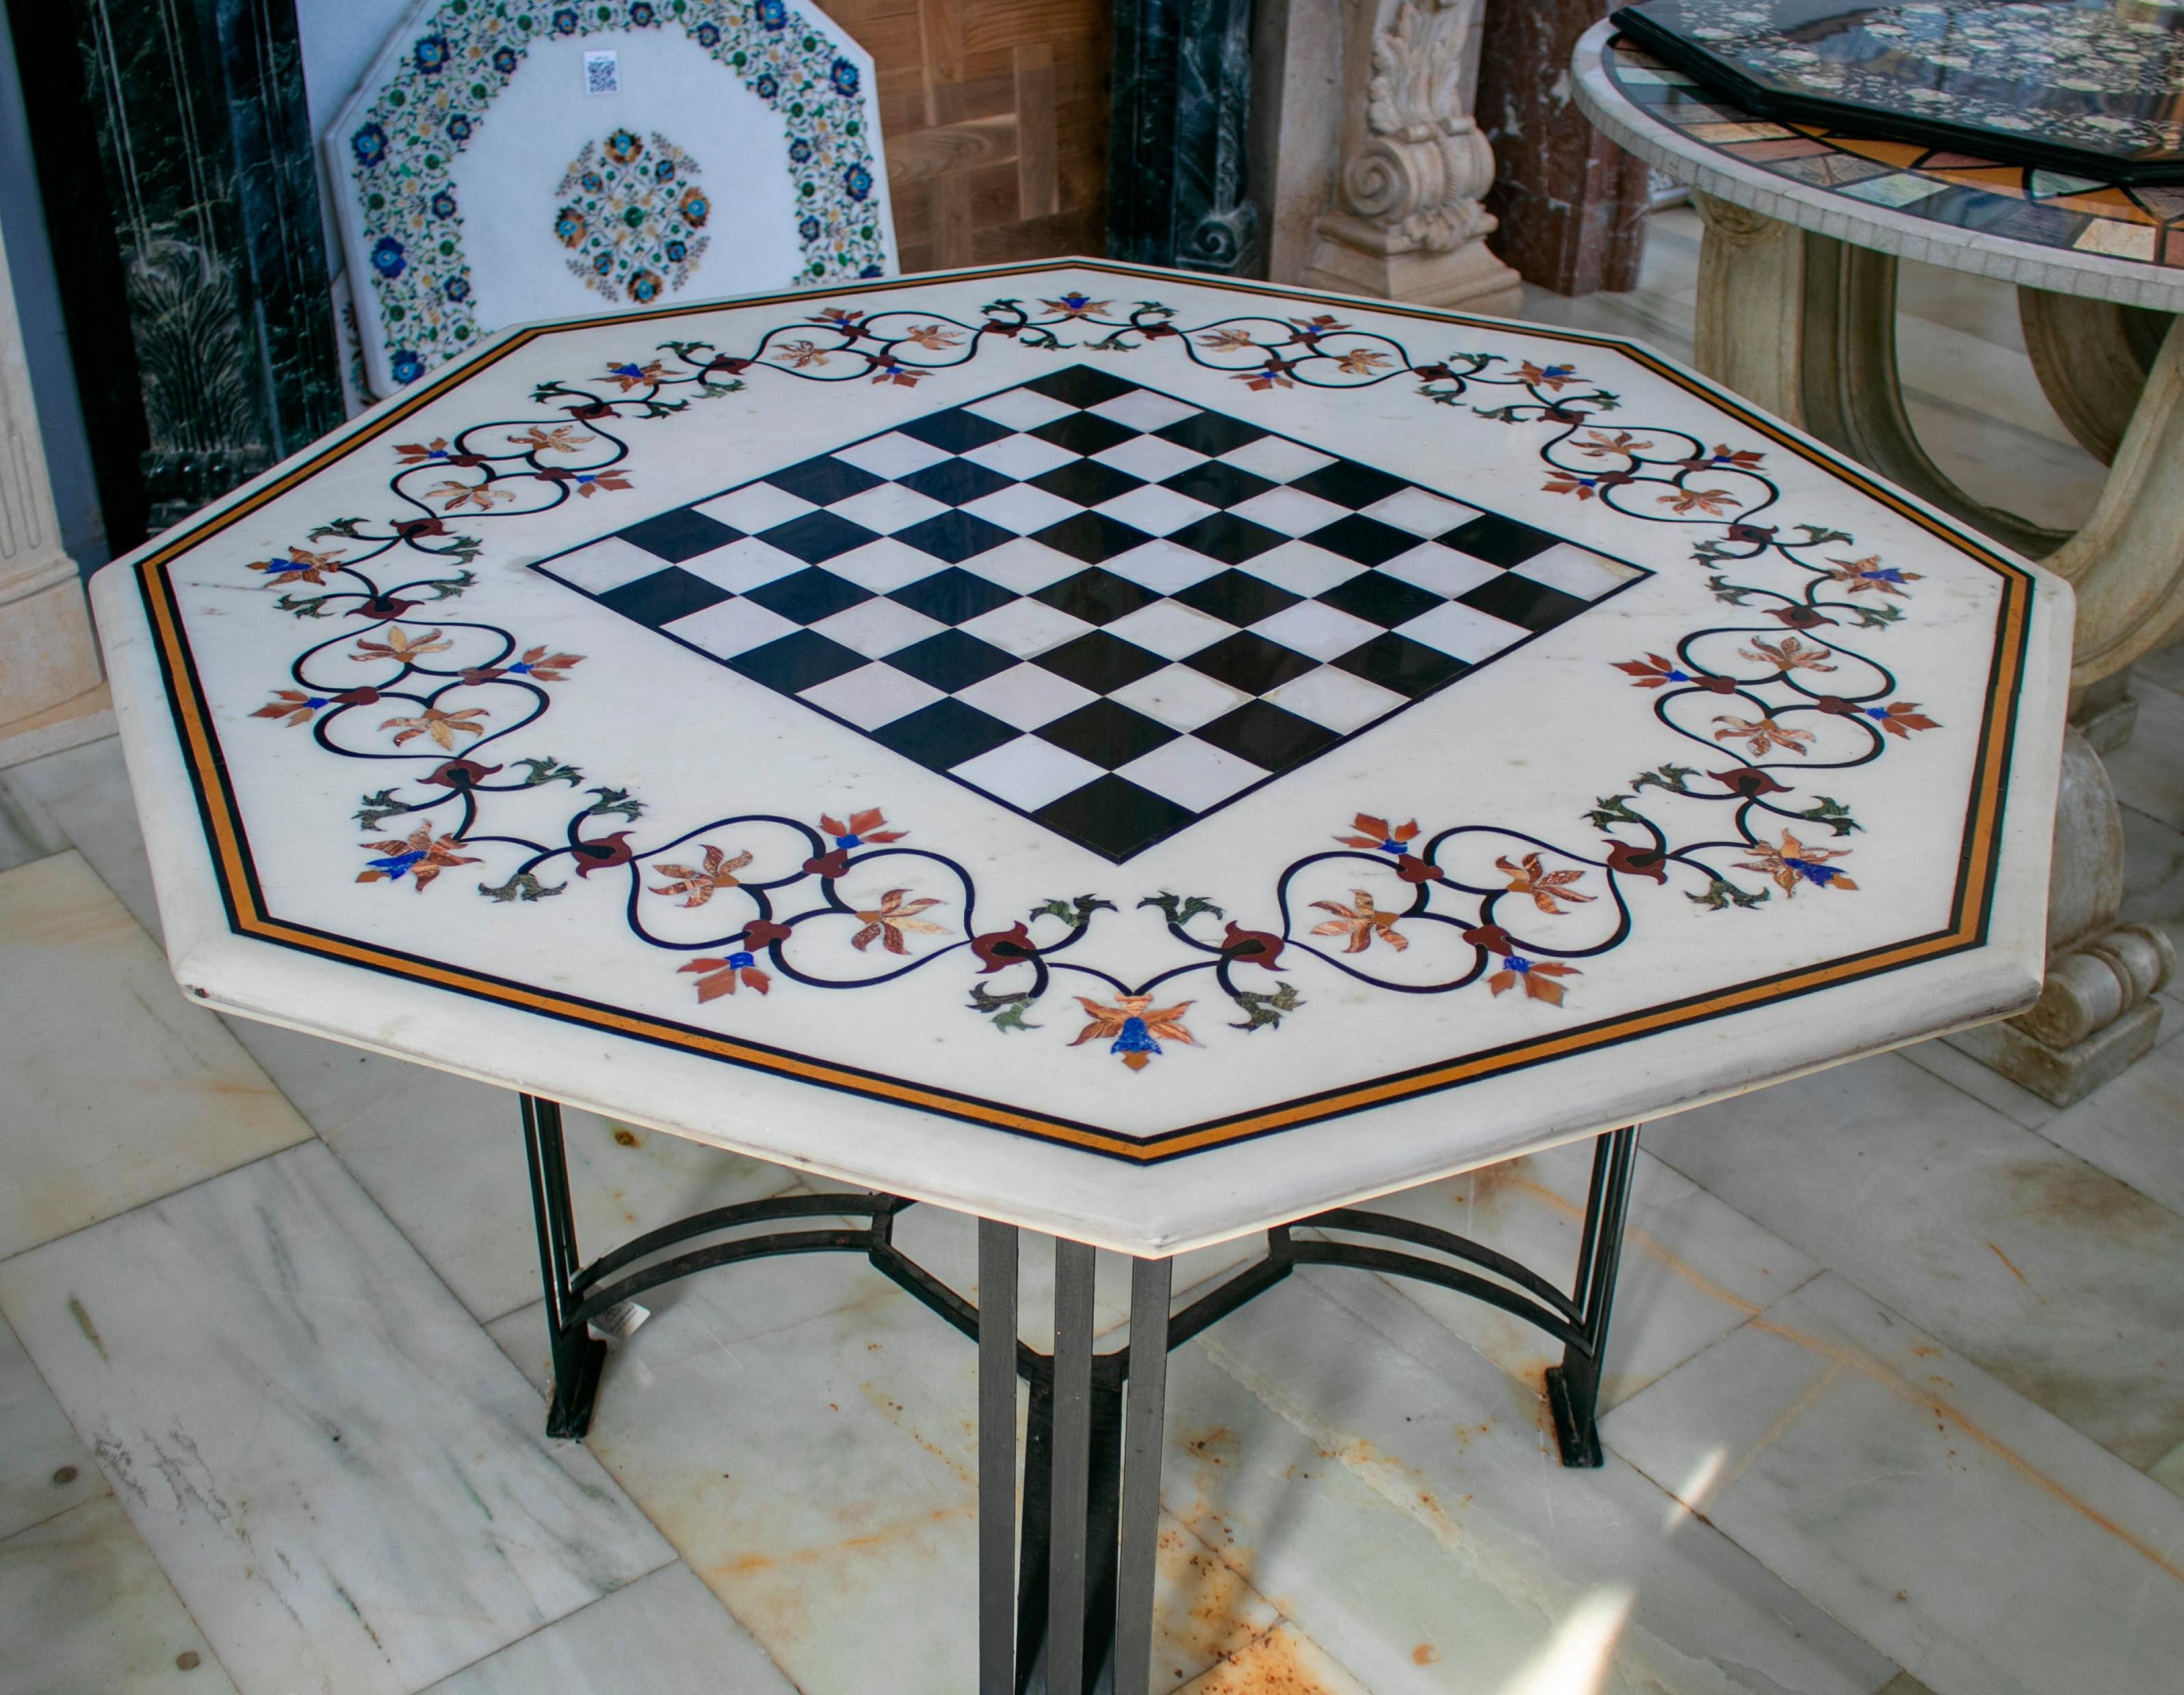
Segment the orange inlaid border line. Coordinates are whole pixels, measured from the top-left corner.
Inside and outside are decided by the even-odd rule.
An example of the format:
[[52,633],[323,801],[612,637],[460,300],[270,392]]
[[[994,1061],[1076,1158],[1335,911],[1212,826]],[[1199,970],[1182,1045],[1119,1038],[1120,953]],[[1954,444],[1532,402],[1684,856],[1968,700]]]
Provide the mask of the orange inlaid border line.
[[2036,581],[2030,571],[1908,502],[1857,466],[1799,440],[1734,397],[1618,338],[1390,303],[1370,303],[1373,314],[1540,336],[1542,340],[1610,349],[1731,415],[1784,451],[1825,470],[1997,575],[2003,585],[1949,925],[1928,935],[1466,1056],[1141,1137],[644,1014],[354,940],[271,914],[255,873],[236,799],[166,568],[172,561],[402,423],[453,387],[546,335],[787,303],[879,293],[983,277],[1085,270],[1290,300],[1316,292],[1101,260],[1064,259],[879,281],[853,290],[749,297],[704,306],[530,325],[447,368],[365,425],[326,444],[234,502],[149,548],[133,565],[231,930],[237,934],[595,1029],[905,1107],[1147,1164],[1345,1115],[1869,977],[1981,945],[1987,927]]

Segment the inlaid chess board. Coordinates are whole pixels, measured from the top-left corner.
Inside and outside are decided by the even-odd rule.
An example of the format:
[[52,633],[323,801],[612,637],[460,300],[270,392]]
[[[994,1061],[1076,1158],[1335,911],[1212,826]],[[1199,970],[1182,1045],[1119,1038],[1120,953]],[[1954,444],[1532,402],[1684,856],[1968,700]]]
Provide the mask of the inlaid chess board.
[[1384,471],[1085,364],[1077,364],[867,436],[540,562],[533,569],[1118,863],[1347,741],[1651,573]]

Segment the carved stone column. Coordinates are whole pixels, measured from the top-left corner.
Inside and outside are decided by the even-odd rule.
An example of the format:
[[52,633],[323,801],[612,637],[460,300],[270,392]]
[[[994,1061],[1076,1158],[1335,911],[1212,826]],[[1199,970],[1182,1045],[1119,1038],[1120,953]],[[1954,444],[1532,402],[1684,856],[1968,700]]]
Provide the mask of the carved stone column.
[[0,242],[0,764],[13,763],[86,738],[69,732],[77,720],[107,711],[101,668],[75,563],[62,549],[3,242]]
[[1480,0],[1347,0],[1342,15],[1343,107],[1340,167],[1329,206],[1317,220],[1312,255],[1297,281],[1312,286],[1429,304],[1513,312],[1521,302],[1520,281],[1485,244],[1496,222],[1480,203],[1494,178],[1493,154],[1470,109],[1478,72]]

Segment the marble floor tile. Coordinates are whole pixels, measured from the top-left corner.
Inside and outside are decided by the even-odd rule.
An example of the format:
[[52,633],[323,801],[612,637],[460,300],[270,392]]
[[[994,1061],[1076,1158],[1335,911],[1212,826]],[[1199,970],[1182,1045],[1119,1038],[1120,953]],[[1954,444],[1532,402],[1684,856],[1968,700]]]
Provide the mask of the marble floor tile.
[[255,1695],[305,1688],[319,1695],[406,1695],[666,1563],[670,1550],[582,1448],[541,1441],[536,1397],[325,1148],[314,1141],[0,1264],[0,1308],[95,1453],[124,1506],[236,1678]]
[[[540,1298],[538,1260],[516,1095],[505,1090],[304,1034],[237,1019],[230,1027],[475,1318],[485,1322]],[[653,1131],[615,1124],[592,1114],[571,1111],[563,1115],[577,1240],[583,1254],[593,1258],[637,1234],[688,1214],[781,1192],[796,1183],[794,1171]]]
[[1612,1414],[1604,1425],[1608,1446],[1941,1695],[2042,1695],[2170,1688],[2184,1648],[2184,1503],[1832,1273],[1817,1280]]
[[1186,1684],[1176,1695],[1373,1695],[1368,1690],[1315,1643],[1287,1625],[1279,1625]]
[[0,1542],[0,1695],[235,1695],[236,1687],[120,1505],[109,1497],[92,1500]]
[[0,1186],[0,1256],[15,1253],[308,1137],[310,1130],[214,1017],[184,998],[149,938],[79,855],[71,851],[0,873],[0,1073],[8,1078],[8,1105],[0,1115],[0,1154],[9,1180]]
[[[2158,924],[2166,929],[2173,942],[2184,945],[2184,832],[2130,806],[2120,808],[2126,842],[2125,896],[2119,916],[2125,921]],[[2172,981],[2164,995],[2175,1005],[2184,992],[2184,982]]]
[[[1819,1270],[1816,1263],[1737,1214],[1643,1150],[1642,1131],[1601,1399],[1604,1407],[1626,1398],[1737,1326]],[[1567,1287],[1574,1269],[1593,1155],[1590,1142],[1499,1164],[1367,1203],[1368,1209],[1443,1228],[1509,1255]],[[1562,1346],[1537,1328],[1461,1293],[1398,1277],[1390,1285],[1457,1336],[1538,1392],[1545,1370],[1561,1359]]]
[[2028,1130],[2039,1131],[2063,1110],[1942,1041],[1936,1038],[1898,1050],[1901,1057]]
[[[662,1291],[658,1315],[611,1353],[587,1446],[653,1518],[683,1558],[805,1695],[869,1695],[880,1667],[898,1695],[959,1695],[976,1682],[976,1353],[971,1343],[858,1259],[827,1255],[758,1262],[709,1274]],[[1186,1681],[1275,1625],[1276,1611],[1184,1524],[1162,1525],[1155,1648],[1162,1689]],[[494,1323],[491,1332],[542,1388],[546,1380],[543,1311],[535,1307]]]
[[695,1576],[679,1560],[635,1581],[434,1685],[426,1695],[626,1695],[635,1689],[653,1695],[795,1695],[795,1689]]
[[1892,1053],[1868,1059],[1665,1120],[1650,1130],[1652,1151],[1736,1209],[1830,1266],[2024,1394],[2137,1465],[2149,1464],[2184,1439],[2184,1219]]
[[65,836],[36,803],[14,792],[0,773],[0,872],[62,851],[69,845]]
[[2180,1497],[2184,1497],[2184,1443],[2148,1470],[2148,1475]]
[[2133,664],[2134,677],[2144,677],[2180,693],[2184,693],[2184,642],[2174,642],[2142,656]]
[[102,880],[155,942],[161,935],[152,882],[119,740],[111,736],[10,768],[0,775],[0,790],[6,790],[16,805],[42,818],[48,835],[56,832],[80,851]]
[[2086,1099],[2058,1114],[2041,1127],[2041,1135],[2176,1213],[2184,1216],[2184,1021],[2170,1014],[2164,1015],[2164,1039],[2156,1049]]
[[1668,1496],[1618,1458],[1590,1472],[1560,1466],[1540,1401],[1374,1278],[1314,1267],[1178,1351],[1173,1370],[1163,1494],[1169,1510],[1279,1610],[1282,1619],[1376,1695],[1498,1695],[1513,1689],[1597,1692],[1597,1695],[1871,1694],[1897,1670],[1707,1525],[1676,1510]]
[[0,1322],[0,1539],[107,1492],[107,1486],[91,1453],[86,1448],[11,1329]]
[[2103,757],[2119,801],[2175,830],[2184,830],[2184,695],[2146,678],[2134,681],[2132,691],[2139,707],[2131,740]]

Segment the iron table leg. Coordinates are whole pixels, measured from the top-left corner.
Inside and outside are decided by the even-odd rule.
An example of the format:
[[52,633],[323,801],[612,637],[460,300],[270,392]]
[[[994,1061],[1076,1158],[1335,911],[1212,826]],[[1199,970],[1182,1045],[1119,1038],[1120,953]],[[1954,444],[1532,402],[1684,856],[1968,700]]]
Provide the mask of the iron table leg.
[[1017,1453],[1016,1418],[1019,1237],[1015,1226],[983,1218],[979,1223],[978,1360],[979,1695],[1015,1695]]
[[1596,1402],[1628,1209],[1637,1138],[1635,1125],[1601,1136],[1596,1142],[1585,1227],[1572,1293],[1579,1306],[1578,1338],[1566,1343],[1563,1364],[1546,1371],[1546,1388],[1563,1463],[1569,1467],[1597,1468],[1604,1464],[1596,1425]]
[[571,1318],[577,1304],[571,1281],[580,1264],[571,1213],[560,1111],[558,1103],[523,1094],[520,1099],[552,1353],[554,1386],[546,1432],[552,1437],[582,1438],[588,1428],[606,1352],[605,1344],[591,1337],[585,1324]]
[[1133,1260],[1128,1377],[1123,1443],[1118,1583],[1116,1606],[1114,1688],[1117,1695],[1146,1695],[1151,1676],[1151,1635],[1173,1262],[1165,1258]]

